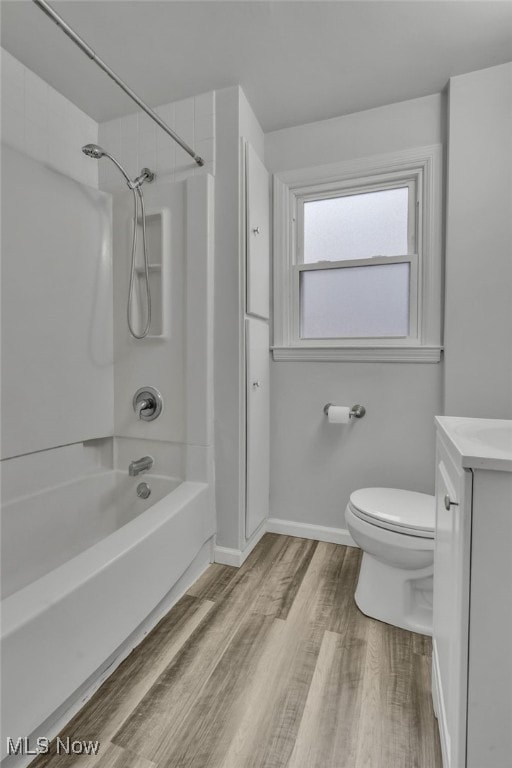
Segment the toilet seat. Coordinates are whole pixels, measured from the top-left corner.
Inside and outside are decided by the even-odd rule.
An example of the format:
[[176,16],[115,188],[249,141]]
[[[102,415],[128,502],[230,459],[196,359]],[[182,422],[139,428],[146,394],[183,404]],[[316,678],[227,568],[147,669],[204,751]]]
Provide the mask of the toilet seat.
[[432,605],[434,554],[435,497],[426,494],[390,488],[364,488],[353,492],[345,511],[345,519],[349,533],[363,552],[354,599],[360,610],[368,616],[411,631],[432,636]]
[[355,516],[373,525],[399,533],[417,537],[433,539],[435,526],[435,498],[427,494],[399,489],[387,488],[364,488],[351,493],[349,505],[351,510]]

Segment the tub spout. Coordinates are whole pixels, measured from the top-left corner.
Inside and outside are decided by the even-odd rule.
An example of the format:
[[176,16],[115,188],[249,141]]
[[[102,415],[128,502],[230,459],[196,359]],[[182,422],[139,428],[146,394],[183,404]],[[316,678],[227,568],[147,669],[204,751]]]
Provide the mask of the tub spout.
[[154,461],[151,456],[146,456],[141,458],[130,463],[128,471],[130,476],[136,476],[145,471],[149,470],[153,465]]

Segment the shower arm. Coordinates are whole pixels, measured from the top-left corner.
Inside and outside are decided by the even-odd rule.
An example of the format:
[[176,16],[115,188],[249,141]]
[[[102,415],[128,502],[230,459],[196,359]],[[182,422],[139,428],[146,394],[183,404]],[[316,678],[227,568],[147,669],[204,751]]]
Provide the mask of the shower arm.
[[136,190],[138,191],[144,182],[152,182],[156,175],[148,168],[143,168],[140,175],[132,181],[120,163],[111,155],[107,151],[103,150],[103,154],[113,162],[120,171],[125,179],[128,187],[132,190]]
[[94,51],[63,19],[49,4],[46,0],[32,0],[36,5],[59,26],[66,35],[120,87],[134,102],[176,142],[190,155],[199,166],[204,166],[204,160],[160,118],[158,114],[141,99],[137,95]]

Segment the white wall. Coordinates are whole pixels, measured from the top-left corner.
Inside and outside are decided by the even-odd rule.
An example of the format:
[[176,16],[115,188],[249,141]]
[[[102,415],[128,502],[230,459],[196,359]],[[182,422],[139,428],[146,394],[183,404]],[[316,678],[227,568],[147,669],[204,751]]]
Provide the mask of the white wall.
[[112,435],[113,426],[112,273],[111,250],[111,204],[107,196],[5,146],[2,155],[2,458],[10,457],[94,438]]
[[512,63],[452,78],[450,84],[447,249],[446,253],[445,412],[450,415],[495,418],[512,418],[512,109]]
[[76,180],[93,187],[98,187],[98,164],[92,161],[81,152],[81,147],[87,143],[96,143],[98,139],[98,124],[91,118],[6,51],[1,48],[2,122],[2,141],[15,149]]
[[[392,486],[433,493],[434,477],[434,415],[441,412],[442,364],[271,362],[271,517],[336,528],[345,528],[343,512],[350,493],[362,486]],[[269,133],[265,137],[265,158],[268,169],[275,172],[357,158],[391,151],[444,142],[444,98],[440,94],[334,119]],[[345,426],[327,425],[322,406],[328,402],[349,405],[360,403],[369,409],[364,419]]]
[[263,162],[265,154],[265,136],[258,120],[243,90],[240,87],[239,92],[239,135],[249,141],[259,157]]
[[[123,470],[131,460],[147,453],[155,457],[154,472],[192,479],[208,479],[212,436],[198,438],[192,426],[199,421],[205,430],[207,421],[204,386],[207,376],[207,328],[201,325],[201,317],[207,312],[205,279],[208,267],[208,238],[213,239],[213,222],[207,221],[213,188],[209,185],[207,199],[203,199],[202,192],[191,188],[191,180],[215,173],[215,93],[211,92],[159,107],[157,111],[168,124],[204,158],[205,164],[202,168],[143,113],[137,113],[99,124],[99,143],[123,165],[130,176],[135,177],[145,165],[156,173],[156,181],[143,187],[147,213],[164,210],[168,220],[168,240],[161,255],[153,253],[149,246],[149,262],[163,262],[163,279],[166,285],[163,310],[167,319],[166,333],[160,338],[133,339],[129,334],[126,317],[131,255],[131,241],[133,206],[132,196],[117,168],[107,158],[99,162],[100,186],[113,194],[114,216],[114,340],[115,464]],[[148,422],[136,419],[131,400],[136,390],[143,386],[154,386],[161,392],[164,402],[163,411],[156,421]],[[188,368],[199,356],[201,361],[194,377],[187,375]],[[153,292],[154,315],[158,312],[159,301]],[[194,420],[190,404],[200,409]],[[142,263],[142,251],[139,238],[138,264]],[[195,314],[188,308],[196,306]]]
[[[81,153],[82,144],[97,141],[98,124],[2,49],[2,260],[3,286],[2,317],[3,408],[2,457],[9,457],[112,434],[113,383],[110,206],[107,197],[97,191],[97,166]],[[3,466],[4,473],[9,471],[6,461]]]
[[445,119],[444,98],[440,93],[430,96],[389,105],[345,116],[271,132],[265,135],[265,161],[268,169],[273,172],[302,168],[358,158],[419,146],[425,146],[445,139]]
[[[132,178],[138,175],[142,167],[148,167],[157,174],[155,183],[181,180],[190,176],[208,173],[215,176],[215,92],[208,92],[194,97],[156,107],[156,111],[166,123],[204,159],[205,165],[201,167],[169,136],[142,111],[101,123],[99,127],[99,144],[120,162]],[[126,190],[126,185],[117,168],[105,158],[99,165],[100,188],[110,191]]]

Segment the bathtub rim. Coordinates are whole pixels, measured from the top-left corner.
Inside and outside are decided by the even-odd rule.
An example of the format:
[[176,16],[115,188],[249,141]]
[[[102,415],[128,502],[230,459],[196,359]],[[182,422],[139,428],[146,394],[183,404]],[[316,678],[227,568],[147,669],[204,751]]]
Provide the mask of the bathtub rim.
[[[1,618],[1,631],[0,640],[3,641],[46,610],[76,590],[77,586],[86,582],[120,558],[127,552],[136,547],[139,542],[149,537],[181,509],[208,487],[209,483],[184,480],[166,495],[135,518],[107,536],[38,579],[6,597],[0,602]],[[95,559],[95,567],[91,568],[91,558]],[[169,476],[159,476],[169,480]]]
[[[180,477],[159,473],[144,474],[146,481],[150,483],[154,492],[153,499],[144,500],[137,497],[136,489],[141,477],[130,477],[127,470],[103,467],[90,472],[82,473],[53,485],[46,485],[38,490],[19,494],[1,503],[1,557],[6,557],[7,563],[5,573],[3,561],[0,570],[1,588],[0,603],[97,544],[130,522],[117,520],[117,525],[110,526],[111,530],[95,532],[95,527],[102,524],[101,519],[104,514],[112,520],[112,507],[123,510],[127,503],[134,510],[128,517],[134,519],[143,514],[173,492],[184,480]],[[35,573],[31,574],[29,565],[28,581],[20,574],[11,573],[13,566],[12,554],[5,551],[11,538],[14,542],[27,531],[33,539],[33,534],[30,530],[30,516],[26,517],[25,505],[33,506],[31,513],[37,515],[45,530],[39,533],[51,535],[52,526],[56,524],[66,530],[68,521],[66,509],[75,506],[75,498],[82,511],[79,515],[82,523],[89,510],[89,505],[93,506],[92,540],[82,541],[76,531],[68,540],[70,552],[65,554],[66,546],[62,545],[59,552],[64,552],[65,559],[57,557],[52,567],[35,568]],[[56,507],[65,510],[58,522],[55,518],[50,526],[44,526],[45,513]],[[70,511],[71,532],[77,521],[77,509]],[[27,528],[20,530],[19,518],[25,516]],[[112,494],[110,502],[106,503],[101,495],[106,492]],[[27,553],[20,550],[16,568],[20,567],[19,558],[25,558]],[[60,536],[62,531],[57,529]]]
[[[97,477],[112,477],[116,482],[122,477],[130,477],[127,471],[119,468],[97,468],[93,471],[89,471],[58,483],[52,485],[44,486],[37,490],[27,493],[21,493],[6,500],[1,502],[1,508],[2,512],[6,509],[15,504],[30,500],[38,496],[62,489],[66,489],[76,483],[83,481],[87,481]],[[151,479],[170,481],[176,484],[169,494],[177,487],[186,481],[181,478],[175,476],[158,473],[145,473],[143,476],[146,480]],[[155,502],[152,506],[156,505],[159,502]],[[136,476],[132,479],[136,481]]]

